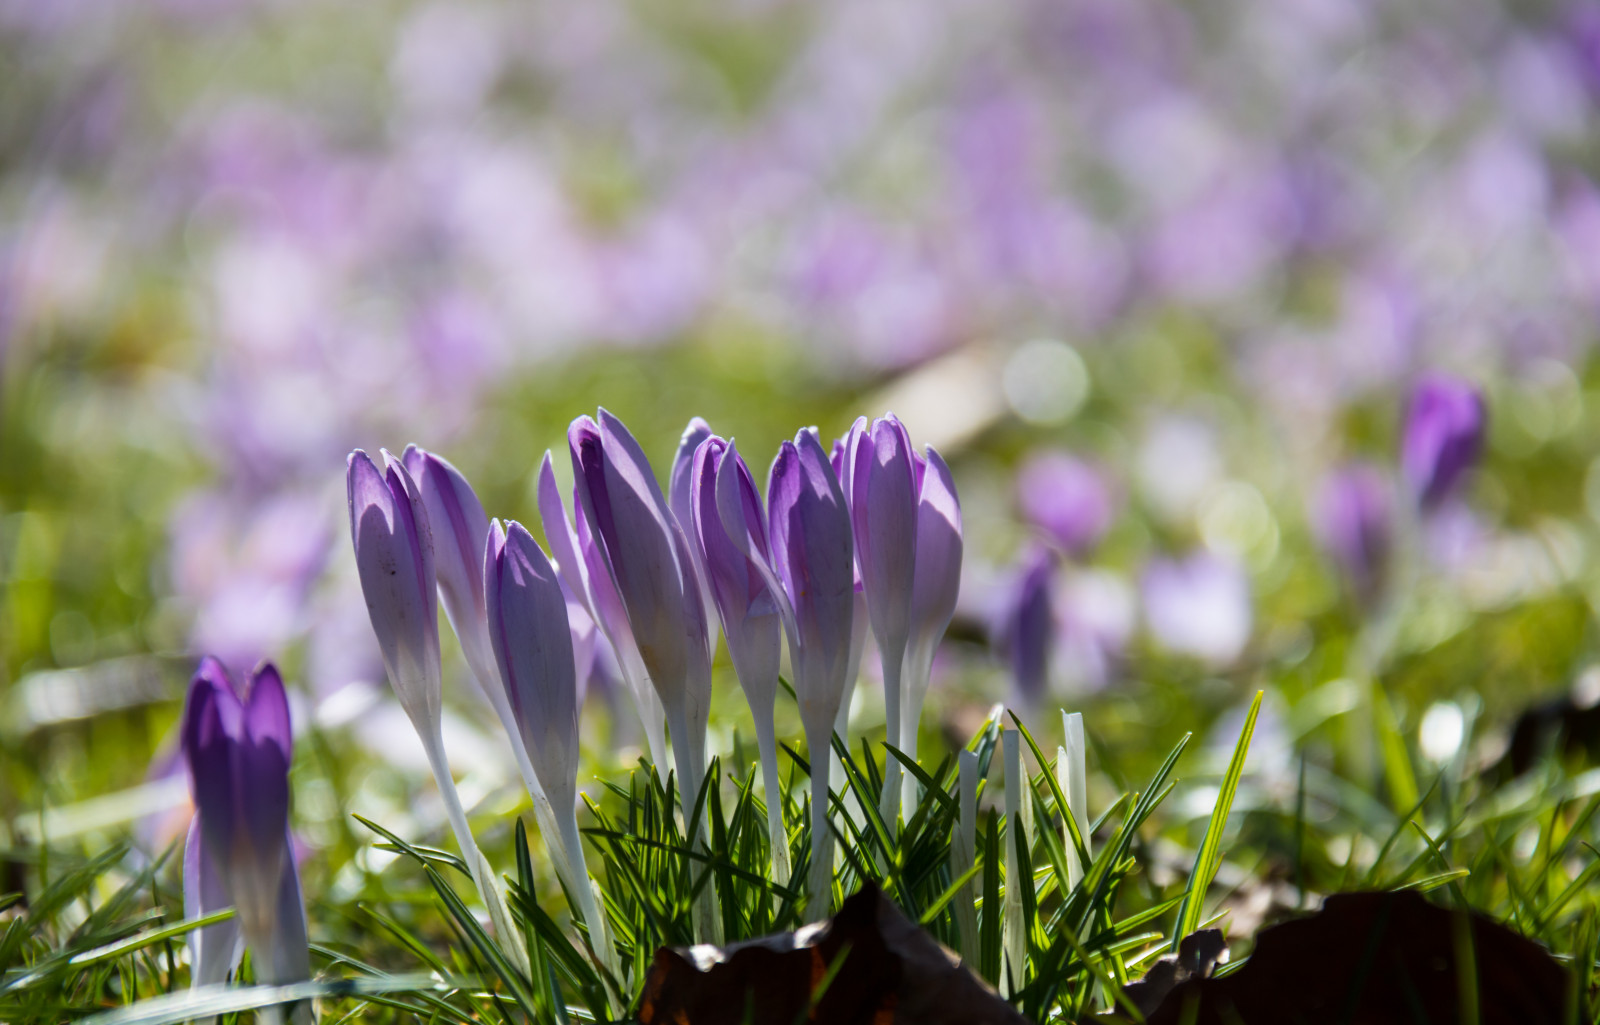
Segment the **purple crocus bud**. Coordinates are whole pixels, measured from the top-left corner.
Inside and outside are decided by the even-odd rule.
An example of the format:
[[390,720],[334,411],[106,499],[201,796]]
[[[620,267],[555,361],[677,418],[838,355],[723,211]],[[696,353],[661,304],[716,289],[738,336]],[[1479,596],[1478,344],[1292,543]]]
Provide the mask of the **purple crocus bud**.
[[1321,482],[1311,513],[1311,526],[1320,545],[1344,573],[1356,597],[1367,604],[1376,599],[1381,588],[1393,541],[1393,517],[1390,485],[1383,472],[1371,464],[1352,464],[1330,474]]
[[1062,451],[1046,451],[1030,455],[1017,474],[1017,492],[1020,511],[1024,520],[1043,531],[1068,554],[1077,557],[1087,554],[1102,537],[1112,522],[1115,504],[1112,492],[1100,472],[1089,464]]
[[[900,733],[904,752],[915,758],[921,712],[929,683],[934,653],[953,616],[958,598],[964,545],[961,509],[950,470],[937,451],[930,446],[916,461],[918,484],[916,562],[913,577],[909,638],[906,649],[905,690]],[[905,780],[904,805],[911,808],[916,801],[915,780],[908,775]]]
[[575,800],[578,747],[578,681],[565,595],[555,572],[539,545],[521,525],[513,521],[503,528],[497,520],[489,531],[483,567],[490,639],[499,674],[523,740],[543,789],[555,808],[569,808]]
[[427,515],[419,490],[404,465],[383,451],[387,470],[382,474],[364,452],[356,449],[348,458],[347,487],[351,529],[359,575],[374,631],[377,636],[389,679],[399,701],[421,733],[432,730],[440,715],[441,691],[436,584],[432,541]]
[[1424,375],[1413,390],[1406,418],[1401,458],[1402,471],[1418,505],[1425,511],[1436,508],[1455,488],[1460,480],[1479,459],[1486,427],[1487,411],[1481,391],[1473,384],[1461,378],[1440,373]]
[[768,488],[769,537],[776,576],[779,582],[802,721],[811,755],[813,851],[807,917],[814,920],[828,913],[831,891],[831,835],[828,814],[831,736],[847,681],[855,604],[854,549],[849,511],[841,485],[813,430],[800,430],[792,443],[784,442],[771,469]]
[[[884,686],[887,743],[902,749],[902,673],[908,636],[916,557],[917,501],[916,457],[906,429],[892,414],[875,421],[864,431],[854,427],[848,439],[846,455],[850,481],[849,502],[858,567],[872,629],[880,654]],[[886,823],[896,822],[901,797],[899,762],[891,756],[885,765],[882,814]]]
[[1049,688],[1050,655],[1054,642],[1054,607],[1052,590],[1057,558],[1053,551],[1039,546],[1026,558],[1003,610],[999,633],[1010,667],[1018,702],[1028,708],[1036,708]]
[[658,484],[640,447],[621,422],[602,409],[599,422],[586,416],[576,419],[569,429],[569,442],[580,507],[624,607],[644,664],[669,713],[686,702],[689,661],[685,577],[674,542],[674,523]]
[[697,416],[690,420],[680,440],[670,473],[668,490],[669,508],[688,541],[687,547],[700,587],[701,604],[708,616],[707,645],[708,659],[715,650],[717,639],[717,619],[709,615],[714,603],[699,542],[693,538],[693,503],[691,484],[695,454],[700,445],[713,435],[705,420]]
[[572,595],[581,603],[614,652],[619,672],[632,699],[643,726],[653,765],[664,767],[668,764],[664,730],[664,715],[660,700],[649,681],[619,595],[592,537],[575,492],[572,505],[577,512],[576,527],[565,511],[554,473],[550,452],[546,453],[541,467],[538,488],[538,503],[545,532],[558,572]]
[[[569,441],[579,503],[601,565],[589,568],[591,578],[608,576],[621,602],[645,671],[661,700],[672,735],[674,760],[686,823],[694,817],[693,808],[705,770],[704,744],[710,709],[711,673],[708,617],[701,586],[685,534],[670,511],[643,452],[621,421],[602,408],[597,421],[582,416],[569,427]],[[697,932],[706,939],[721,935],[713,890],[695,904]],[[698,819],[688,826],[694,838],[701,826]]]
[[[310,977],[303,907],[288,831],[289,795],[288,772],[292,754],[292,736],[287,699],[277,670],[266,662],[253,673],[242,701],[223,666],[213,658],[204,659],[191,682],[181,735],[198,825],[193,861],[199,875],[192,889],[200,903],[216,899],[215,882],[236,908],[239,930],[254,953],[261,981],[285,983]],[[309,1021],[309,1008],[300,1008],[295,1016]],[[215,879],[207,880],[208,865]]]
[[[771,562],[761,499],[750,472],[732,443],[713,436],[702,442],[693,459],[691,522],[706,569],[710,592],[728,638],[730,656],[759,724],[771,720],[781,651],[782,624],[777,603],[753,559]],[[738,493],[737,524],[725,529],[717,504],[717,480],[721,474],[729,474]],[[755,551],[747,557],[729,536],[738,532],[752,537]]]
[[[773,719],[781,652],[782,621],[778,601],[767,581],[773,579],[764,510],[752,476],[733,444],[713,436],[705,440],[695,452],[692,469],[692,528],[705,566],[708,585],[723,625],[735,670],[752,712],[761,760],[763,784],[766,793],[774,879],[787,883],[791,869],[782,818],[782,805]],[[729,505],[732,524],[726,527],[718,503],[718,485],[735,494]],[[744,539],[749,555],[732,539],[734,534]]]

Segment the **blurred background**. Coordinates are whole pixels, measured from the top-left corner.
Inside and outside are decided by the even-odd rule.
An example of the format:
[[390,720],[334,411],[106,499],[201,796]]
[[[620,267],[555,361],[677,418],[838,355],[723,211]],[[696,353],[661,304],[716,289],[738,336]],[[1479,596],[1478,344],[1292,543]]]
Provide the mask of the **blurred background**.
[[[894,411],[953,463],[967,522],[962,608],[937,668],[926,732],[964,739],[994,701],[1015,703],[1049,735],[1057,706],[1085,710],[1097,764],[1114,780],[1146,771],[1185,730],[1231,745],[1248,695],[1269,691],[1251,762],[1258,781],[1292,787],[1294,746],[1321,768],[1364,780],[1361,651],[1377,647],[1400,730],[1426,759],[1455,758],[1480,711],[1496,723],[1572,685],[1595,655],[1594,601],[1600,594],[1600,385],[1591,351],[1600,299],[1600,3],[1472,0],[585,0],[374,0],[0,0],[0,833],[14,841],[95,836],[133,822],[160,847],[186,814],[172,731],[194,657],[215,652],[241,673],[265,656],[286,668],[304,736],[296,769],[297,828],[312,847],[345,844],[351,806],[399,831],[438,822],[409,726],[389,697],[350,555],[342,476],[348,450],[422,444],[457,463],[496,515],[536,522],[532,483],[546,447],[566,481],[565,425],[601,403],[628,422],[663,475],[689,416],[737,438],[760,478],[779,441],[805,424],[837,436],[856,415]],[[1490,415],[1481,459],[1449,494],[1418,509],[1400,464],[1408,397],[1422,375],[1443,372],[1482,391]],[[506,746],[447,647],[448,744],[465,792],[507,809],[521,800]],[[639,743],[625,700],[613,725],[602,678],[584,722],[594,772],[630,764]],[[724,662],[712,747],[749,745],[748,713]],[[852,722],[865,735],[882,723],[871,655]]]

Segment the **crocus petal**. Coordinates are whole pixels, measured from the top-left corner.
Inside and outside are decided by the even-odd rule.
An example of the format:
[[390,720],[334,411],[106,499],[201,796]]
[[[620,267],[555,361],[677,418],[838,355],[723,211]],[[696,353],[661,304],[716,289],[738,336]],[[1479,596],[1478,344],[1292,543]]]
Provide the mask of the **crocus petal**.
[[689,662],[685,577],[673,535],[673,523],[659,487],[638,444],[620,421],[601,409],[599,425],[585,416],[572,424],[569,439],[580,505],[626,613],[638,649],[651,680],[669,707],[683,701]]
[[[855,443],[852,461],[850,511],[859,566],[873,630],[881,649],[896,663],[905,647],[909,626],[918,518],[914,463],[908,432],[899,421],[890,415],[873,423],[870,430]],[[898,674],[898,665],[885,665],[886,674]]]
[[1017,473],[1017,499],[1023,519],[1044,531],[1068,554],[1078,556],[1088,553],[1111,526],[1115,511],[1115,499],[1112,489],[1096,467],[1063,451],[1048,450],[1031,455]]
[[[183,877],[185,918],[193,919],[212,914],[232,906],[214,861],[207,851],[198,818],[191,821],[185,846]],[[242,942],[237,918],[233,918],[189,932],[187,941],[190,955],[192,985],[197,986],[223,982],[242,956]]]
[[687,552],[695,572],[704,623],[703,631],[697,624],[693,628],[696,636],[704,632],[707,664],[716,648],[718,618],[711,613],[714,603],[699,543],[693,536],[693,500],[691,494],[694,455],[701,443],[713,436],[709,426],[701,417],[693,417],[681,437],[670,474],[668,495],[670,509],[687,542]]
[[538,777],[556,808],[570,807],[574,795],[578,749],[577,686],[574,654],[567,614],[567,602],[554,569],[537,543],[521,524],[513,522],[502,528],[497,520],[491,527],[485,555],[484,572],[491,644],[505,689]]
[[1394,530],[1390,485],[1382,471],[1368,463],[1344,467],[1328,475],[1321,483],[1310,512],[1311,526],[1319,544],[1344,574],[1355,597],[1364,602],[1376,600],[1388,562]]
[[[273,927],[267,949],[253,954],[259,981],[275,985],[283,985],[306,980],[311,977],[306,915],[297,867],[292,852],[292,840],[286,830],[279,842],[282,868],[276,889]],[[296,1006],[291,1019],[296,1022],[310,1022],[309,1003]]]
[[481,561],[489,521],[480,501],[464,476],[449,462],[412,444],[405,451],[402,461],[421,494],[431,532],[436,580],[444,608],[474,675],[481,680],[493,679],[492,655],[488,645]]
[[[782,627],[777,604],[757,567],[733,540],[733,535],[757,538],[756,545],[764,551],[765,533],[760,499],[748,469],[728,443],[711,436],[697,449],[692,468],[692,522],[704,563],[710,590],[726,634],[735,670],[754,707],[759,702],[770,708],[769,689],[775,689],[779,666]],[[729,478],[738,489],[738,522],[731,530],[725,526],[718,509],[717,483],[726,463]]]
[[911,645],[932,648],[944,633],[955,611],[959,591],[963,548],[963,531],[960,505],[950,470],[938,452],[929,446],[923,463],[917,512],[916,558],[911,601]]
[[414,481],[402,465],[384,453],[388,470],[382,475],[365,453],[358,450],[350,455],[347,479],[350,522],[360,580],[374,629],[395,694],[414,722],[436,722],[440,708],[440,680],[436,582],[427,514]]
[[1029,707],[1035,707],[1048,689],[1050,671],[1049,659],[1054,639],[1054,608],[1052,590],[1056,561],[1055,553],[1040,547],[1025,562],[1004,611],[1001,633],[1011,669],[1016,692],[1022,703]]
[[597,616],[593,604],[587,566],[579,551],[579,538],[563,505],[553,468],[551,453],[547,449],[541,465],[537,491],[537,500],[544,531],[559,573],[574,596],[583,604],[592,617]]
[[261,849],[269,849],[275,837],[286,828],[289,811],[288,773],[292,759],[292,732],[286,693],[279,673],[271,663],[264,663],[252,674],[244,704],[244,713],[248,733],[238,737],[239,769],[237,799],[246,810],[250,839]]
[[831,729],[844,686],[851,644],[854,595],[854,550],[849,513],[839,481],[813,430],[801,430],[792,443],[784,442],[772,467],[769,486],[769,532],[774,564],[794,617],[794,635],[791,639],[796,661],[796,686],[803,717],[819,730]]
[[1426,510],[1436,508],[1455,488],[1458,483],[1479,459],[1486,427],[1487,412],[1481,391],[1468,381],[1447,374],[1430,374],[1421,379],[1412,393],[1407,414],[1401,457],[1402,470],[1420,507]]

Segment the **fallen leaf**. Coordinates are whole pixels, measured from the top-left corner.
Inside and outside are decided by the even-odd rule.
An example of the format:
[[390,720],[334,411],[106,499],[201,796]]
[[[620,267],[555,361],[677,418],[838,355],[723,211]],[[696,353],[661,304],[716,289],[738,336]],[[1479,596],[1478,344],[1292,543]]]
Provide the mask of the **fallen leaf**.
[[1371,1025],[1415,1025],[1422,1022],[1451,1023],[1463,1020],[1461,994],[1474,992],[1481,1024],[1554,1025],[1578,1019],[1568,1016],[1569,975],[1542,946],[1477,913],[1440,909],[1412,891],[1330,895],[1319,913],[1272,927],[1260,933],[1253,954],[1239,970],[1220,978],[1193,978],[1176,984],[1147,1019],[1150,1025],[1206,1025],[1275,1023]]
[[[870,883],[846,901],[834,919],[795,931],[722,947],[660,948],[652,961],[638,1018],[643,1025],[794,1025],[797,1021],[836,1025],[1027,1025],[1023,1017],[961,963],[960,959],[905,916]],[[827,980],[815,1001],[812,991]]]

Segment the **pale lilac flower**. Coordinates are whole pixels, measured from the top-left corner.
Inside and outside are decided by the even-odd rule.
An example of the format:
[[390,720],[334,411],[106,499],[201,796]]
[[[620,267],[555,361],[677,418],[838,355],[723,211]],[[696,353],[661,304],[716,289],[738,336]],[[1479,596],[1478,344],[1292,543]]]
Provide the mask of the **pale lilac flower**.
[[[703,562],[710,591],[722,623],[735,671],[752,712],[761,760],[763,786],[766,793],[774,877],[780,884],[788,881],[790,866],[782,819],[782,799],[773,721],[781,652],[782,623],[778,600],[769,586],[771,556],[763,506],[751,474],[731,442],[712,435],[699,444],[692,462],[690,488],[691,516],[689,520]],[[725,474],[733,479],[729,487],[737,491],[736,523],[726,528],[717,503],[718,481]],[[731,534],[748,538],[753,551],[747,556],[733,540]]]
[[[856,549],[856,558],[871,624],[880,652],[884,684],[887,743],[903,749],[901,701],[903,691],[902,678],[913,596],[913,576],[916,566],[918,479],[915,454],[905,427],[891,414],[862,429],[859,421],[846,442],[849,484],[848,501]],[[885,767],[882,812],[886,824],[895,822],[899,812],[901,764],[891,756]]]
[[1197,552],[1182,559],[1156,559],[1146,568],[1141,583],[1141,595],[1147,626],[1157,642],[1171,653],[1193,657],[1218,668],[1235,662],[1249,644],[1253,618],[1249,580],[1237,562],[1206,552]]
[[554,810],[554,829],[545,839],[561,851],[555,862],[591,930],[591,939],[604,964],[620,980],[620,967],[603,912],[594,896],[576,821],[576,783],[579,755],[578,719],[580,692],[565,590],[541,548],[521,524],[513,522],[502,528],[497,520],[488,534],[483,566],[489,634],[499,674],[524,746],[532,758],[537,777]]
[[[829,761],[827,756],[848,673],[854,618],[854,554],[849,507],[829,459],[813,430],[800,430],[792,442],[784,442],[772,466],[768,488],[769,537],[789,642],[802,721],[812,758],[812,856],[808,918],[815,920],[826,914],[832,896],[831,826],[828,821]],[[720,508],[730,508],[732,501],[719,501]]]
[[646,736],[652,765],[663,769],[668,763],[664,729],[664,708],[650,681],[615,584],[596,547],[575,493],[572,505],[577,514],[575,528],[564,507],[554,473],[551,455],[547,450],[541,467],[538,488],[538,503],[545,533],[560,576],[606,639],[621,678],[633,702]]
[[[914,456],[918,488],[915,567],[913,577],[910,623],[906,654],[905,691],[900,736],[907,756],[916,758],[922,708],[930,682],[934,654],[954,614],[959,594],[964,546],[961,509],[951,472],[938,452],[930,445],[923,456]],[[913,807],[916,799],[916,780],[907,774],[903,782],[903,801],[906,807]]]
[[1110,486],[1096,467],[1063,451],[1048,450],[1035,453],[1026,460],[1017,475],[1017,497],[1023,520],[1044,531],[1065,553],[1080,557],[1092,550],[1112,524],[1115,513],[1115,497]]
[[1318,489],[1310,514],[1312,528],[1319,544],[1343,573],[1356,598],[1366,603],[1372,603],[1379,595],[1387,569],[1394,538],[1394,529],[1391,485],[1383,472],[1371,464],[1350,464],[1327,475]]

